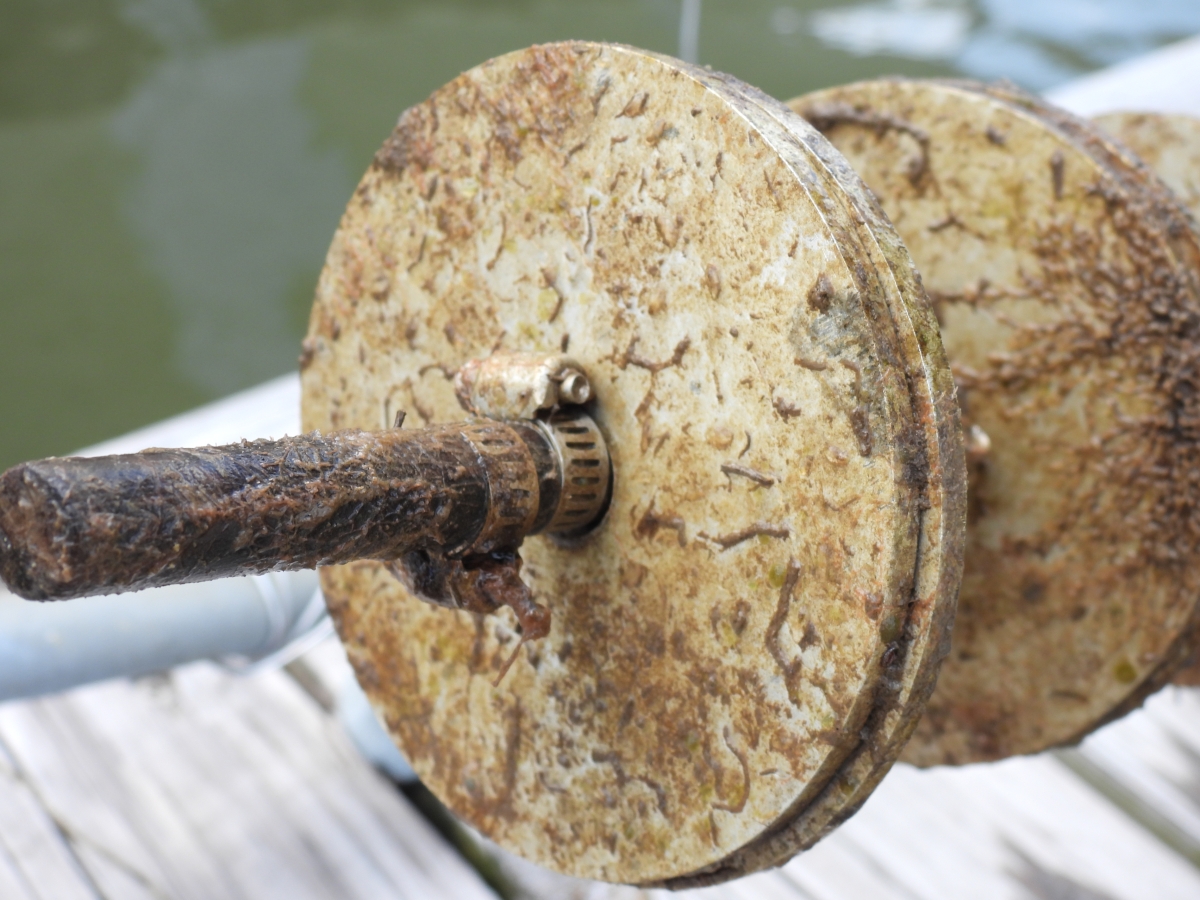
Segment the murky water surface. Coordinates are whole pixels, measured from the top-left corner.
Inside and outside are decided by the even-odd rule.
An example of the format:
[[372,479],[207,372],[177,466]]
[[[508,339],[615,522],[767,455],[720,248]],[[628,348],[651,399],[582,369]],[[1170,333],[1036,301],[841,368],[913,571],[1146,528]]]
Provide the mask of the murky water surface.
[[69,451],[293,369],[317,272],[345,200],[400,111],[461,71],[491,56],[535,42],[569,38],[615,40],[700,59],[784,98],[821,86],[882,74],[1003,76],[1036,90],[1200,31],[1200,4],[1194,0],[895,0],[838,4],[830,0],[517,0],[5,0],[0,6],[0,468],[24,458]]

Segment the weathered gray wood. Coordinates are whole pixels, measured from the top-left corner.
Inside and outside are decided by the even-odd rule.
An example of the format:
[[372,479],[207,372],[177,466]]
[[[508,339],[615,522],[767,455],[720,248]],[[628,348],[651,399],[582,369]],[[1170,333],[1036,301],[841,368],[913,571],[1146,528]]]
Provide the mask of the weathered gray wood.
[[1169,687],[1148,700],[1145,707],[1088,737],[1079,748],[1060,753],[1062,760],[1090,784],[1192,862],[1200,865],[1200,688]]
[[[1084,783],[1051,755],[952,769],[918,770],[898,765],[857,817],[784,870],[815,897],[861,896],[839,885],[851,860],[857,860],[860,870],[877,872],[881,885],[872,896],[1009,898],[1046,896],[1124,898],[1200,897],[1200,872]],[[831,889],[818,890],[818,880]]]
[[97,900],[100,896],[87,872],[79,864],[63,832],[18,770],[4,748],[0,745],[0,898],[18,900]]
[[[105,683],[52,698],[0,706],[0,741],[10,752],[16,776],[37,796],[35,804],[60,825],[62,853],[42,867],[63,879],[74,872],[77,882],[94,881],[105,897],[118,898],[401,898],[489,898],[495,896],[389,783],[366,764],[341,733],[335,722],[281,672],[267,672],[242,680],[208,664],[197,664],[151,680]],[[44,895],[53,898],[92,897],[95,893],[69,893],[66,886]],[[1,831],[7,848],[11,829]]]

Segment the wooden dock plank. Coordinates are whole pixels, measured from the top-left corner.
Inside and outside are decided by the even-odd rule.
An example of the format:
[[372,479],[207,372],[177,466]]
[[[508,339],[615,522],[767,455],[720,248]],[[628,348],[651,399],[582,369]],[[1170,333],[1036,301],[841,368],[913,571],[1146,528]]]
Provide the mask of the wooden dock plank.
[[[63,880],[74,871],[103,887],[103,896],[118,898],[277,898],[291,900],[391,897],[424,900],[451,896],[474,900],[494,900],[494,894],[396,790],[351,747],[335,722],[288,678],[277,670],[239,679],[210,664],[196,664],[159,678],[108,682],[54,697],[0,706],[0,740],[10,753],[14,772],[58,825],[66,851],[45,866]],[[94,897],[98,892],[70,894],[66,885],[48,898]],[[24,847],[8,851],[27,864],[35,857]],[[9,829],[0,832],[8,847]]]
[[[1051,755],[952,769],[918,770],[899,764],[855,818],[784,870],[816,897],[848,897],[862,894],[837,883],[854,861],[877,872],[888,892],[913,898],[1015,898],[1049,896],[1112,898],[1194,898],[1200,896],[1200,872],[1109,803]],[[824,879],[829,888],[819,888],[816,878]]]
[[1078,748],[1060,753],[1061,758],[1088,782],[1190,860],[1200,866],[1200,688],[1168,687],[1148,700],[1145,707],[1089,736]]
[[16,900],[100,900],[92,880],[77,860],[63,833],[18,771],[4,748],[0,745],[0,898]]

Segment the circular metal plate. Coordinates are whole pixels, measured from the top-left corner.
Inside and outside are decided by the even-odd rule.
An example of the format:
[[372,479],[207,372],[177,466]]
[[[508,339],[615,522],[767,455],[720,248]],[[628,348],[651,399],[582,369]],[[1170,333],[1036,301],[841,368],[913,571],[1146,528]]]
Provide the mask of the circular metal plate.
[[[387,427],[398,408],[427,423],[462,419],[448,376],[464,361],[495,349],[568,353],[587,370],[597,396],[590,409],[612,449],[615,479],[609,513],[597,529],[571,544],[527,539],[523,575],[554,617],[550,637],[527,648],[498,688],[491,681],[517,638],[511,616],[480,618],[419,603],[378,564],[365,562],[322,572],[326,597],[361,683],[418,774],[450,808],[507,848],[563,873],[635,883],[719,880],[768,861],[752,851],[813,808],[848,810],[860,797],[841,776],[886,723],[916,715],[894,699],[916,637],[943,630],[954,598],[930,572],[953,571],[954,540],[930,547],[927,506],[942,510],[955,480],[928,465],[932,421],[954,432],[928,384],[948,378],[895,297],[885,260],[864,247],[858,225],[793,133],[734,82],[630,48],[576,43],[521,50],[468,72],[404,115],[349,204],[321,277],[305,352],[304,417],[306,428]],[[885,742],[878,765],[886,768],[897,748]]]
[[1193,507],[1198,413],[1194,389],[1200,308],[1195,281],[1198,245],[1180,209],[1144,168],[1106,143],[1095,130],[1024,95],[962,84],[889,81],[853,85],[799,98],[789,104],[821,128],[874,190],[917,262],[942,324],[942,335],[961,389],[964,423],[980,426],[992,445],[971,464],[967,552],[953,647],[925,716],[903,758],[922,764],[970,762],[1032,752],[1074,740],[1138,702],[1177,666],[1197,617],[1200,575],[1191,565],[1200,531]]
[[[1119,112],[1095,117],[1092,121],[1138,155],[1171,190],[1195,219],[1200,218],[1200,120],[1178,114]],[[1200,641],[1194,641],[1188,663],[1172,677],[1173,684],[1200,686]]]

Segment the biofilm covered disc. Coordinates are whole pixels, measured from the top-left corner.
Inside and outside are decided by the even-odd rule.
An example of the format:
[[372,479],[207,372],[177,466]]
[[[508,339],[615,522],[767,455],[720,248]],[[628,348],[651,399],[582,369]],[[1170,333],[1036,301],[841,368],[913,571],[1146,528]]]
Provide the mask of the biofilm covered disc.
[[401,408],[419,423],[462,420],[449,378],[464,361],[502,350],[568,353],[588,371],[596,397],[589,407],[612,451],[615,478],[609,512],[592,533],[566,543],[538,536],[525,541],[523,576],[553,615],[550,636],[527,646],[498,687],[492,682],[519,638],[509,612],[485,618],[420,603],[380,564],[365,562],[322,572],[326,597],[361,684],[420,777],[452,810],[506,848],[562,873],[613,881],[681,884],[721,880],[786,858],[858,805],[893,759],[931,684],[955,600],[963,475],[948,372],[914,284],[896,275],[837,179],[821,167],[806,140],[833,151],[783,107],[702,70],[629,48],[575,43],[532,48],[480,65],[404,114],[349,203],[320,280],[303,361],[304,420],[307,429],[386,428]]
[[1195,500],[1200,477],[1198,363],[1197,241],[1181,208],[1145,167],[1114,149],[1095,128],[1018,93],[966,84],[887,81],[847,86],[800,98],[789,104],[828,136],[872,188],[913,255],[934,304],[957,381],[968,440],[969,510],[965,571],[952,652],[905,759],[921,764],[958,763],[1029,753],[1072,741],[1136,704],[1179,666],[1196,623],[1200,573],[1194,565],[1200,533]]
[[[1135,153],[1167,186],[1193,217],[1193,228],[1200,215],[1200,120],[1185,115],[1157,113],[1115,112],[1096,117],[1092,121]],[[1200,639],[1193,639],[1189,662],[1172,677],[1173,684],[1200,686]]]

